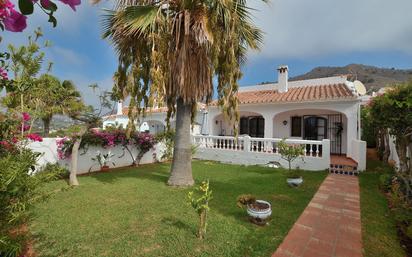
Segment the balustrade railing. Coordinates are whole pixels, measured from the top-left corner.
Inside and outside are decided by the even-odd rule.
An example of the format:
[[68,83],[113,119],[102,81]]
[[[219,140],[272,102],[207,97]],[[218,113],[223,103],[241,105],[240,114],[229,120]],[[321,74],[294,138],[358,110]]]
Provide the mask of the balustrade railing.
[[[241,151],[279,154],[279,142],[283,139],[277,138],[254,138],[247,136],[232,137],[230,136],[214,136],[194,135],[193,140],[194,144],[201,148],[221,149],[226,150]],[[304,155],[307,156],[318,157],[322,157],[322,151],[324,148],[323,144],[325,143],[324,141],[310,140],[290,139],[286,139],[286,144],[291,144],[304,146]]]

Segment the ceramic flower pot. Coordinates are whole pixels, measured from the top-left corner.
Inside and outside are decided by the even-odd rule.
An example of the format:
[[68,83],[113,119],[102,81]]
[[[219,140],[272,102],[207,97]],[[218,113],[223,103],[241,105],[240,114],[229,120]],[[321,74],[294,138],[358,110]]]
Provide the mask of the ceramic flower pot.
[[301,177],[297,177],[299,178],[287,178],[287,183],[290,185],[288,186],[296,187],[300,186],[303,182],[303,178]]
[[261,200],[256,200],[256,203],[254,204],[249,204],[247,207],[247,212],[250,217],[254,219],[260,220],[264,220],[268,219],[271,215],[272,214],[271,205],[269,202]]

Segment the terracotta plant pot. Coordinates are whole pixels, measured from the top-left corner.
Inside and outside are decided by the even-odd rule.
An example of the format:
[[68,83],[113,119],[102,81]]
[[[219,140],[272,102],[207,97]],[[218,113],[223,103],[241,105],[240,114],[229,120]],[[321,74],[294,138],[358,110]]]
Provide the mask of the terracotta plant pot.
[[101,167],[101,172],[106,172],[111,168],[109,166],[105,165]]

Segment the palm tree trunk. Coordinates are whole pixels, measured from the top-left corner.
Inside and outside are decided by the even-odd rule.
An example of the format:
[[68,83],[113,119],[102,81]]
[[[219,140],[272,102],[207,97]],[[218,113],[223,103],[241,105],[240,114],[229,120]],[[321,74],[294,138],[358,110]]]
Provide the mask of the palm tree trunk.
[[185,103],[180,97],[177,101],[176,120],[176,128],[172,167],[171,168],[171,173],[170,177],[168,181],[168,185],[175,186],[190,186],[194,184],[194,181],[192,176],[191,155],[192,151],[191,146],[191,117],[192,111],[191,104]]
[[50,127],[51,119],[50,117],[47,117],[42,119],[43,123],[43,133],[46,138],[49,135],[50,131]]

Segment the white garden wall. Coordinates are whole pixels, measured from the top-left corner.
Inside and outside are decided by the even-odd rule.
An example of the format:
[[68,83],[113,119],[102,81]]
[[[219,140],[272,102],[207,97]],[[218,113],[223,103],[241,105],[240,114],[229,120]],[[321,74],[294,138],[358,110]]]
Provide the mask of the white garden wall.
[[366,157],[367,145],[365,141],[358,140],[356,139],[352,139],[351,143],[352,147],[351,146],[351,151],[348,155],[348,157],[352,158],[354,160],[358,163],[358,171],[362,171],[366,170]]
[[[82,148],[79,152],[78,167],[78,174],[83,174],[92,171],[98,171],[100,168],[98,163],[92,161],[92,158],[96,156],[99,152],[105,154],[109,152],[114,155],[108,165],[111,167],[121,167],[130,166],[132,163],[132,159],[127,151],[123,151],[121,146],[118,146],[105,149],[101,147],[92,146],[85,152]],[[35,151],[43,154],[38,161],[39,167],[46,165],[48,163],[57,163],[70,169],[70,160],[59,160],[57,153],[57,147],[56,142],[57,138],[44,138],[42,142],[31,142],[28,147]],[[140,164],[152,163],[161,161],[160,158],[165,148],[161,142],[155,145],[154,149],[146,153],[141,159]],[[137,153],[133,148],[132,152],[135,157]],[[111,162],[115,162],[115,166],[113,166]]]

